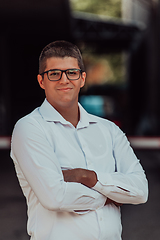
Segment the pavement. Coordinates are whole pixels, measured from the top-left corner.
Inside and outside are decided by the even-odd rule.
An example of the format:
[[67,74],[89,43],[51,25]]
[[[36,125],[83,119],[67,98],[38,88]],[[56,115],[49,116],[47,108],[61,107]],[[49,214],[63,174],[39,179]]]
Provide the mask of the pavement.
[[[160,196],[160,149],[158,150],[135,150],[136,154],[140,160],[146,172],[147,177],[149,182],[149,198],[147,203],[140,205],[123,205],[121,209],[122,213],[123,234],[122,235],[123,240],[160,240],[160,206],[159,202]],[[14,168],[12,161],[9,156],[9,150],[0,150],[0,217],[0,240],[29,240],[26,230],[27,214],[25,199],[22,193],[15,173]]]

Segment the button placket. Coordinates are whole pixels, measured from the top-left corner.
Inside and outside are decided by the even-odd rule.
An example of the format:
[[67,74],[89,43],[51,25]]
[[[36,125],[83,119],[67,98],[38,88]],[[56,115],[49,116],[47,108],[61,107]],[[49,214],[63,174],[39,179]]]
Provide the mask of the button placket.
[[102,209],[97,209],[99,210],[96,210],[97,217],[99,228],[99,238],[97,239],[102,240],[103,240],[103,236],[102,238],[103,234],[103,226],[102,228],[103,224],[102,225],[103,218],[103,214]]
[[87,166],[86,157],[85,149],[85,145],[83,141],[82,141],[79,133],[79,129],[75,129],[75,136],[79,145],[82,152],[83,153],[86,166]]
[[94,170],[92,160],[91,162],[91,158],[90,153],[88,149],[87,144],[83,138],[81,137],[80,130],[76,129],[76,136],[80,146],[85,158],[86,168],[92,170]]

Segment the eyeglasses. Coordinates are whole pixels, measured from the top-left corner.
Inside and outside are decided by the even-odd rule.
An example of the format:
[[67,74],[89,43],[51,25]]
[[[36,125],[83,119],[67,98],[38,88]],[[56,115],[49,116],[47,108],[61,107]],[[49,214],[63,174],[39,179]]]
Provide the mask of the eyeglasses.
[[67,78],[67,79],[72,80],[78,80],[80,77],[82,73],[82,70],[80,69],[68,69],[64,70],[56,69],[51,69],[49,70],[44,72],[39,75],[45,75],[43,74],[47,73],[48,79],[51,81],[57,81],[61,79],[62,77],[63,71],[66,74]]

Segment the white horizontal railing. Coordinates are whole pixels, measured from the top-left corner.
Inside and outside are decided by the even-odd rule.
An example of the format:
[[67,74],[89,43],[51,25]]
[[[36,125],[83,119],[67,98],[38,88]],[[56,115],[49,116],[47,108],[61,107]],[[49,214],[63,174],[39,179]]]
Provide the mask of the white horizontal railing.
[[[136,149],[160,149],[160,137],[141,137],[129,136],[128,139],[130,142],[132,147]],[[0,139],[0,150],[10,149],[11,143],[11,137],[9,136],[1,136]]]
[[136,149],[160,149],[160,137],[128,137],[128,138],[130,142],[132,147]]
[[11,137],[7,136],[1,136],[0,139],[0,150],[6,149],[10,149],[11,143]]

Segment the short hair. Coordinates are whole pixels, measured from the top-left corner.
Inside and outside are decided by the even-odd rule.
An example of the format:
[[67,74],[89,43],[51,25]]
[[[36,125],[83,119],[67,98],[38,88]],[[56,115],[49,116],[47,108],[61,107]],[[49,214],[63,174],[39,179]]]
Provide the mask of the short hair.
[[43,49],[39,57],[39,74],[43,73],[45,71],[46,67],[47,58],[48,59],[54,57],[58,57],[62,58],[67,57],[72,57],[76,59],[77,59],[79,68],[84,72],[85,71],[82,57],[81,53],[78,47],[75,45],[69,42],[61,40],[62,41],[56,41],[52,42],[43,48]]

